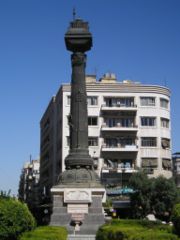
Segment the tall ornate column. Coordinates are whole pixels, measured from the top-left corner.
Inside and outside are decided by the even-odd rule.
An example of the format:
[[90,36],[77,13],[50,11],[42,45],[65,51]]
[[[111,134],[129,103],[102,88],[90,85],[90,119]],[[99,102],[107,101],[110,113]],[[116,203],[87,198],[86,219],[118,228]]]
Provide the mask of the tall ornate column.
[[60,175],[58,183],[51,190],[53,197],[53,208],[50,225],[59,225],[66,226],[70,234],[76,229],[81,234],[94,234],[100,225],[104,223],[104,217],[102,205],[102,201],[105,201],[105,190],[100,183],[100,179],[94,170],[93,163],[93,159],[90,157],[88,149],[88,126],[87,103],[85,75],[86,57],[85,52],[91,49],[92,43],[92,37],[88,27],[88,23],[78,19],[77,19],[70,23],[70,27],[65,35],[65,39],[66,47],[69,51],[73,52],[71,56],[72,68],[71,91],[70,131],[70,147],[69,154],[65,160],[66,170],[62,173]]
[[86,85],[85,81],[85,77],[86,55],[81,52],[76,52],[71,55],[72,69],[71,92],[71,99],[70,132],[70,149],[69,156],[65,159],[66,168],[81,167],[89,167],[91,170],[93,166],[93,159],[89,156],[88,145],[88,127],[87,106]]
[[86,83],[85,78],[86,56],[85,52],[91,49],[92,45],[92,36],[89,30],[88,23],[81,20],[82,19],[77,19],[70,23],[68,30],[65,35],[65,41],[67,50],[73,52],[71,56],[72,69],[71,86],[71,100],[70,123],[70,146],[69,155],[65,158],[66,171],[61,174],[60,175],[59,183],[66,185],[71,183],[73,186],[78,185],[86,186],[101,187],[99,178],[94,170],[93,163],[93,159],[90,157],[88,147],[88,125],[87,106]]

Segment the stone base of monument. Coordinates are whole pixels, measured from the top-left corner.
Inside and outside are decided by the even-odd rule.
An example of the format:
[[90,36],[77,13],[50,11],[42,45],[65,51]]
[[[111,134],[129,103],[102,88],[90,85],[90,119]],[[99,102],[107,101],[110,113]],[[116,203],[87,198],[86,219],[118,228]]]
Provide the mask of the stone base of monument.
[[95,240],[96,239],[96,235],[91,235],[87,234],[89,235],[84,234],[78,235],[71,235],[69,234],[67,239],[70,240]]
[[104,212],[102,206],[102,202],[105,202],[106,198],[105,189],[103,188],[62,188],[59,186],[54,186],[51,190],[53,198],[53,212],[51,216],[50,225],[55,226],[65,226],[67,229],[69,234],[95,234],[98,229],[104,222]]

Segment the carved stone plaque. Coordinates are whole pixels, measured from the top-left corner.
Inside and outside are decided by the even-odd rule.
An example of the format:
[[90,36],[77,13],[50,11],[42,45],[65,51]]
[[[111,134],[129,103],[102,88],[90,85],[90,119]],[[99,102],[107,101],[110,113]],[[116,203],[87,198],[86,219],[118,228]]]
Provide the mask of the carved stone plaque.
[[84,203],[86,204],[68,204],[67,209],[67,211],[68,213],[77,214],[75,213],[79,214],[83,214],[88,213],[88,203]]
[[64,202],[67,203],[88,203],[92,202],[91,193],[91,191],[87,189],[65,189],[64,194]]

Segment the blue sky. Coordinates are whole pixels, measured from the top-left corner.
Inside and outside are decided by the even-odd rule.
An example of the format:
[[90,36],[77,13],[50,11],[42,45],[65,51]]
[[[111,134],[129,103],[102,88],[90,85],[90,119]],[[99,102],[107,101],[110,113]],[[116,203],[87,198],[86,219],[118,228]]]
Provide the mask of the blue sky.
[[98,77],[109,71],[115,73],[120,81],[124,79],[130,79],[146,84],[167,85],[171,90],[172,94],[171,105],[173,152],[180,151],[179,141],[180,131],[180,96],[179,92],[180,84],[180,0],[174,0],[73,0],[0,0],[0,108],[1,114],[0,135],[0,189],[7,191],[11,188],[13,194],[17,193],[20,172],[25,161],[29,159],[30,153],[34,159],[39,156],[40,129],[39,122],[44,111],[50,99],[57,91],[61,83],[69,82],[71,74],[70,59],[70,53],[65,50],[64,36],[72,16],[72,8],[76,7],[77,16],[89,21],[91,31],[93,35],[93,48],[88,54],[87,73],[92,74],[96,72]]

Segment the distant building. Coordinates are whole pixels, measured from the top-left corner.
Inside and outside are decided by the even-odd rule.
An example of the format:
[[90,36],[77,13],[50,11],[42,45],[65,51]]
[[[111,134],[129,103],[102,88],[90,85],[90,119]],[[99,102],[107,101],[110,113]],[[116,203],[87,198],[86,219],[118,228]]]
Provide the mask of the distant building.
[[39,184],[40,170],[40,161],[38,160],[31,160],[30,162],[26,162],[23,167],[20,178],[19,187],[19,200],[24,201],[28,206],[31,210],[37,207],[39,199]]
[[[170,90],[166,87],[151,85],[146,85],[126,80],[122,82],[118,82],[114,74],[105,74],[98,82],[93,74],[86,77],[88,111],[89,151],[94,160],[94,165],[97,172],[105,185],[109,185],[113,184],[125,187],[131,174],[139,169],[143,169],[151,177],[156,177],[159,175],[163,175],[168,178],[172,177],[171,164],[171,138],[170,115]],[[64,160],[68,153],[69,149],[69,126],[70,104],[70,84],[63,84],[56,95],[51,100],[40,122],[41,130],[40,169],[40,182],[41,188],[47,198],[50,198],[50,190],[52,186],[56,184],[59,175],[65,168]]]
[[173,159],[172,157],[173,161],[173,173],[177,187],[180,188],[180,152],[177,152],[173,154]]

